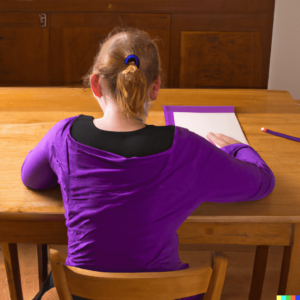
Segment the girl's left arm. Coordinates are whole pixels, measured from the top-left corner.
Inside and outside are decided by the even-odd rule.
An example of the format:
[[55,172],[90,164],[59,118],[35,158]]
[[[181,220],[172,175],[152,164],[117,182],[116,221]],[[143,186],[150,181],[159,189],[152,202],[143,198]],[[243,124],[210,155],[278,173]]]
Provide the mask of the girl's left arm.
[[61,120],[51,128],[42,139],[27,155],[23,163],[21,170],[21,179],[24,185],[27,187],[35,189],[48,189],[53,187],[58,184],[58,178],[51,166],[51,148],[56,135],[57,131],[61,126]]

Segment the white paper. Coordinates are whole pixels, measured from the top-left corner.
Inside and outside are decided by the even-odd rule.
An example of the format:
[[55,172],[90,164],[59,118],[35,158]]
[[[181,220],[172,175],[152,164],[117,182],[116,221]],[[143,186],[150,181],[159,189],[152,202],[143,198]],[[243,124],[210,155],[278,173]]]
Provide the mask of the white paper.
[[[174,121],[176,126],[184,127],[193,132],[201,136],[209,141],[206,136],[209,132],[216,133],[220,133],[226,135],[235,139],[240,142],[245,144],[249,144],[243,132],[235,113],[212,113],[190,112],[174,112]],[[219,148],[222,148],[218,145],[215,145]]]

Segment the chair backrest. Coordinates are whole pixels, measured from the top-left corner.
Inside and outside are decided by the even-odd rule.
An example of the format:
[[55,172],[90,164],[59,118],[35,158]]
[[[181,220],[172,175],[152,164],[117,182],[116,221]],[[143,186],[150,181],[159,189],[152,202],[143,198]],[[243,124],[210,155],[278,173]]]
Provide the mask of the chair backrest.
[[71,294],[82,297],[95,300],[106,299],[138,300],[143,299],[172,300],[198,294],[205,293],[204,300],[220,300],[225,278],[228,261],[228,257],[221,253],[212,253],[212,269],[210,266],[193,268],[178,271],[139,273],[121,273],[99,272],[82,269],[65,265],[67,254],[60,245],[48,244],[50,262],[53,276],[54,284],[57,290],[60,300],[73,300]]

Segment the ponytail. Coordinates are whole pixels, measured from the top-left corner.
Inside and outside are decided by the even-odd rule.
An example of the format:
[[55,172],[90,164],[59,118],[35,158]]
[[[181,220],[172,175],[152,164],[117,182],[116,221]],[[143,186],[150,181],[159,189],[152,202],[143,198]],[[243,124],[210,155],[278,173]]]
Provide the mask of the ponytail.
[[116,100],[120,107],[123,114],[127,116],[128,118],[133,117],[137,117],[138,113],[142,111],[144,106],[144,102],[146,98],[147,88],[147,82],[145,76],[135,64],[134,62],[130,62],[126,69],[118,73],[117,78]]

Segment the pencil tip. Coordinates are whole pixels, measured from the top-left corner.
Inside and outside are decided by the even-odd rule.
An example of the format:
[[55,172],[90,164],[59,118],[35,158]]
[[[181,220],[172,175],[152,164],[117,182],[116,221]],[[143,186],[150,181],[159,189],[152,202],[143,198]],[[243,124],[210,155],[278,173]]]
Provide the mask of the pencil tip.
[[266,129],[265,128],[261,128],[262,131],[266,131]]

